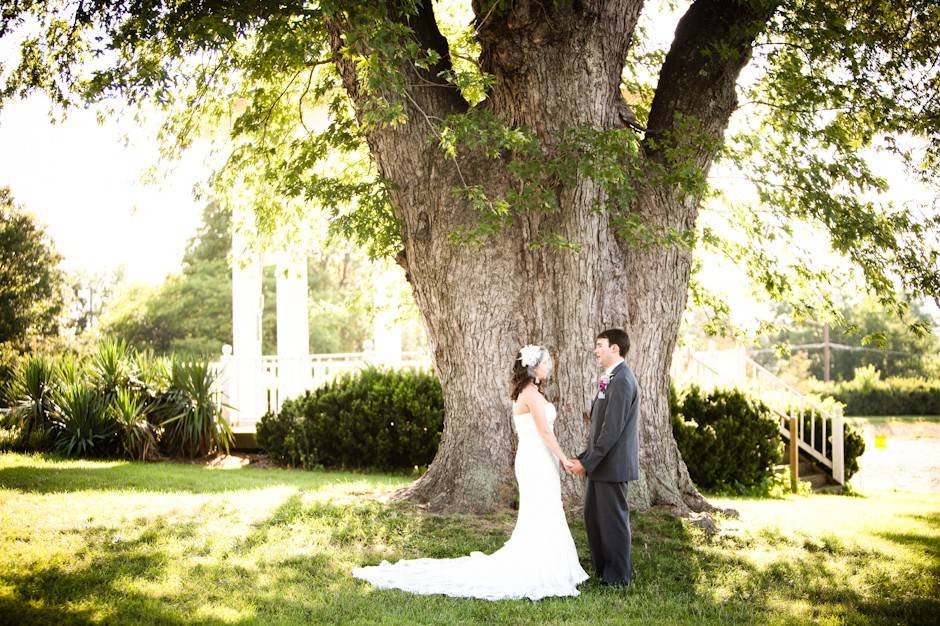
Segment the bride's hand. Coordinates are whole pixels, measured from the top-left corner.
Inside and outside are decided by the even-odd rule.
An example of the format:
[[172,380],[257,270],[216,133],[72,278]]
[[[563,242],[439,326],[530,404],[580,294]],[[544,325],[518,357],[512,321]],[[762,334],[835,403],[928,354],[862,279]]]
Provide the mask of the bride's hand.
[[567,473],[571,474],[575,466],[573,461],[570,459],[565,459],[560,462]]

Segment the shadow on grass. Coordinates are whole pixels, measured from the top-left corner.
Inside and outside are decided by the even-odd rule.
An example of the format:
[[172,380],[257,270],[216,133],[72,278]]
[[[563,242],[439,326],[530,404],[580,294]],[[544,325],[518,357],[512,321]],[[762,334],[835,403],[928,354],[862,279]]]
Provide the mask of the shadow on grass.
[[95,490],[189,493],[194,494],[219,493],[287,486],[310,490],[351,482],[363,482],[380,487],[392,487],[410,482],[408,477],[396,477],[378,473],[335,471],[311,471],[244,467],[235,469],[213,469],[198,465],[171,462],[147,463],[118,461],[94,466],[75,467],[65,463],[61,466],[51,465],[25,465],[0,468],[0,488],[14,489],[22,492],[41,493],[56,493]]
[[[7,595],[0,597],[0,614],[4,623],[29,624],[213,624],[424,623],[543,623],[547,621],[587,621],[593,611],[602,610],[601,620],[618,619],[631,607],[641,608],[642,619],[669,616],[685,621],[704,614],[716,619],[722,612],[696,595],[691,584],[699,575],[692,546],[681,549],[682,523],[655,523],[648,534],[676,535],[679,543],[658,558],[670,564],[649,577],[646,585],[674,587],[676,579],[689,587],[690,598],[674,598],[664,614],[661,602],[637,601],[645,595],[641,587],[613,592],[589,582],[580,598],[550,599],[535,604],[526,600],[495,603],[438,596],[416,596],[396,591],[379,591],[351,577],[352,566],[419,556],[461,556],[472,550],[494,551],[507,539],[514,519],[510,514],[482,518],[430,516],[399,505],[364,504],[339,507],[322,502],[304,503],[298,494],[284,501],[266,520],[254,525],[244,538],[201,553],[198,522],[171,524],[158,517],[128,533],[132,539],[116,537],[114,529],[99,527],[70,531],[82,534],[85,546],[66,560],[54,560],[20,571],[0,573]],[[299,551],[289,541],[295,532],[311,538]],[[575,530],[583,547],[583,528],[575,524]]]
[[[86,545],[69,559],[29,570],[0,573],[0,580],[11,593],[0,597],[0,624],[195,624],[199,625],[301,623],[329,623],[335,615],[330,607],[303,597],[316,598],[325,581],[343,580],[342,571],[326,551],[269,560],[259,558],[247,563],[237,551],[204,554],[194,537],[198,535],[200,523],[169,523],[158,517],[145,526],[133,539],[121,540],[114,529],[101,527],[71,531],[81,533]],[[187,547],[182,565],[166,546],[183,543]]]
[[210,620],[204,621],[192,620],[166,606],[159,597],[129,591],[124,584],[130,580],[156,580],[164,574],[168,565],[167,555],[152,545],[156,538],[169,536],[183,541],[196,531],[192,524],[168,524],[159,517],[133,540],[121,540],[113,529],[101,527],[80,530],[86,545],[67,561],[55,563],[27,571],[13,571],[0,575],[0,580],[12,588],[12,596],[0,596],[0,615],[4,616],[5,624],[85,624],[105,622],[182,624],[187,623],[223,623]]
[[[742,553],[753,547],[760,552],[776,546],[785,557],[768,560],[758,568],[747,561],[720,556],[705,568],[709,578],[732,562],[744,580],[728,589],[755,607],[770,609],[788,606],[795,607],[793,615],[797,622],[836,618],[851,623],[874,623],[935,624],[940,605],[938,590],[940,555],[937,535],[930,533],[877,533],[882,537],[927,554],[929,565],[912,564],[905,556],[888,555],[852,540],[851,544],[836,534],[808,537],[804,535],[784,536],[776,530],[765,529],[758,534],[763,545],[747,545],[747,540],[729,540],[725,550]],[[940,521],[936,516],[916,515],[913,519],[936,528]]]
[[[0,597],[0,622],[23,624],[209,624],[428,623],[432,624],[519,623],[796,623],[835,617],[851,622],[930,623],[940,606],[937,601],[906,593],[911,580],[874,567],[883,557],[873,550],[846,545],[839,537],[784,536],[775,530],[705,539],[684,522],[661,514],[633,515],[635,580],[626,590],[602,587],[593,579],[581,586],[581,597],[496,602],[413,595],[397,591],[379,591],[351,577],[350,567],[423,556],[456,557],[477,549],[487,553],[499,548],[513,530],[514,512],[483,517],[427,515],[405,505],[370,502],[342,505],[319,501],[307,502],[298,494],[284,500],[270,515],[236,540],[212,542],[203,550],[201,521],[171,524],[159,516],[127,532],[131,539],[116,538],[114,529],[98,527],[70,531],[82,534],[86,546],[65,562],[52,560],[30,570],[0,573],[8,594]],[[933,561],[930,573],[920,569],[917,580],[937,573],[937,516],[917,516],[927,532],[884,536],[909,549],[928,551]],[[571,525],[583,566],[591,571],[583,524],[575,519]],[[766,554],[764,560],[747,556],[755,552]]]
[[912,515],[906,516],[926,527],[927,532],[885,532],[877,535],[925,559],[928,564],[924,571],[910,567],[902,568],[900,575],[905,583],[899,587],[890,604],[878,603],[873,606],[866,604],[866,609],[884,621],[913,623],[936,624],[937,616],[940,612],[940,514]]

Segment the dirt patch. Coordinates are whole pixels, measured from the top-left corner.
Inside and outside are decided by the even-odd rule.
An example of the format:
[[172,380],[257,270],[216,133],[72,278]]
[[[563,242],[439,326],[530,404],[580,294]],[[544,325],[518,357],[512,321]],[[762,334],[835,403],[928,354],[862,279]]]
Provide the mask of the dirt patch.
[[243,453],[227,454],[223,453],[204,457],[199,457],[192,459],[158,456],[150,460],[164,462],[171,462],[195,465],[201,465],[216,469],[235,469],[247,466],[264,469],[285,467],[272,462],[264,453]]

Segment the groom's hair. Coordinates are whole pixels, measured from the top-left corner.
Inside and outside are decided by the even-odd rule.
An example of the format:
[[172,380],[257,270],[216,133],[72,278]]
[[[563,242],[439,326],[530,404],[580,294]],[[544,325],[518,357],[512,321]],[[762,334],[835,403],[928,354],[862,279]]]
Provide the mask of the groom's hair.
[[597,335],[596,339],[605,338],[610,346],[618,345],[621,357],[625,357],[629,351],[630,345],[630,341],[626,332],[621,329],[616,328],[605,330]]

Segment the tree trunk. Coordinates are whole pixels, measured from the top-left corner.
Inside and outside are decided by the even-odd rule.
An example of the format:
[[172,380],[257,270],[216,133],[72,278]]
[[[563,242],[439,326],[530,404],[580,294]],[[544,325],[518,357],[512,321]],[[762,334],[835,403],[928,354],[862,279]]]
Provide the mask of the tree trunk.
[[[666,248],[658,246],[631,250],[631,278],[626,289],[629,315],[628,325],[633,341],[631,362],[641,390],[642,419],[640,430],[640,463],[644,482],[637,496],[639,506],[664,505],[678,514],[684,514],[690,511],[709,511],[713,508],[700,494],[690,478],[672,435],[669,402],[669,372],[682,314],[685,310],[691,267],[691,251],[675,246]],[[681,204],[662,190],[647,188],[641,192],[636,204],[637,211],[661,228],[671,227],[685,230],[694,226],[694,211],[681,211]],[[682,216],[679,223],[670,223],[661,216]]]
[[[448,51],[428,2],[417,15],[405,19],[422,49],[433,48],[442,55],[438,66],[426,71],[405,64],[401,72],[422,77],[406,96],[407,122],[371,130],[367,140],[382,174],[393,183],[392,204],[402,228],[403,251],[400,256],[427,327],[434,365],[443,387],[446,417],[440,448],[427,474],[400,494],[441,511],[489,511],[513,501],[513,440],[508,378],[517,349],[528,342],[549,345],[556,359],[555,375],[546,393],[557,405],[556,434],[564,451],[573,456],[586,447],[587,411],[596,389],[597,367],[591,351],[597,333],[608,327],[625,327],[634,345],[628,357],[641,385],[641,480],[631,485],[631,503],[640,510],[661,502],[679,513],[709,508],[689,478],[673,438],[668,405],[668,373],[689,282],[690,250],[672,246],[638,247],[617,238],[608,213],[593,208],[606,201],[602,188],[587,176],[554,188],[560,209],[552,214],[516,212],[512,224],[479,246],[452,244],[447,235],[479,218],[453,190],[477,184],[491,197],[504,197],[511,183],[504,162],[463,154],[452,162],[442,157],[430,122],[469,109],[454,89],[439,86],[438,72],[449,67]],[[503,123],[531,131],[549,151],[559,132],[582,124],[598,129],[624,128],[625,106],[620,91],[620,73],[643,2],[624,0],[604,3],[561,3],[515,2],[509,11],[477,11],[482,69],[496,78],[483,106]],[[670,166],[664,156],[675,114],[707,111],[702,127],[710,137],[720,136],[733,107],[734,79],[745,61],[753,33],[734,41],[744,50],[740,57],[703,60],[699,49],[728,34],[722,22],[738,4],[698,0],[686,18],[686,39],[667,56],[647,135],[659,141],[643,148],[651,170]],[[693,228],[699,198],[684,197],[671,183],[642,186],[632,211],[652,228]],[[360,90],[354,62],[342,58],[336,62],[346,88],[359,112],[370,105]],[[528,245],[546,232],[558,233],[582,246],[580,252]],[[568,504],[579,503],[584,482],[565,476],[563,490]],[[715,148],[693,149],[701,172],[707,172]],[[330,23],[335,51],[343,48],[343,22]],[[697,81],[717,80],[704,91]]]

